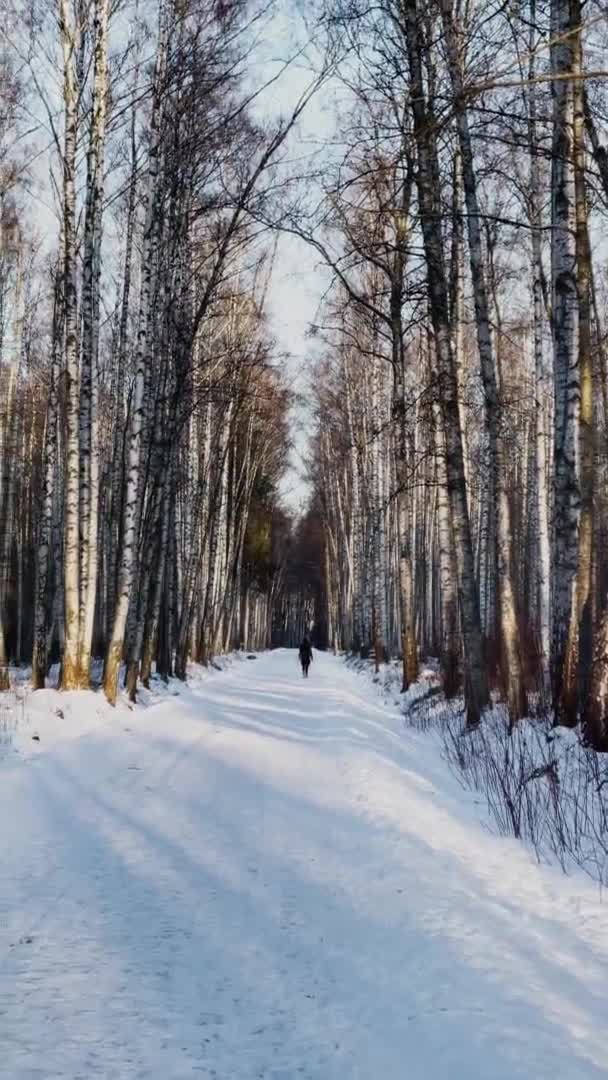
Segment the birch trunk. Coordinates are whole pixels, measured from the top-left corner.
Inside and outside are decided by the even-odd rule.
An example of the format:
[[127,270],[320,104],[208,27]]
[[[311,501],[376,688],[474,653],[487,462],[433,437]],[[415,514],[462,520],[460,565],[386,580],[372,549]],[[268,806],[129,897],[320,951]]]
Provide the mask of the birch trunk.
[[10,680],[4,626],[2,618],[0,616],[0,691],[8,690],[10,687]]
[[146,625],[140,676],[144,687],[148,688],[152,672],[153,659],[157,644],[162,597],[165,584],[165,573],[169,543],[170,505],[171,494],[175,486],[175,474],[171,462],[167,468],[168,479],[164,480],[161,509],[161,523],[158,551],[158,561],[154,571],[154,588],[151,603],[151,609]]
[[576,343],[577,329],[577,305],[573,157],[573,87],[571,77],[573,66],[573,48],[570,0],[552,0],[551,22],[552,36],[551,56],[552,72],[556,77],[552,84],[553,105],[551,270],[552,274],[552,316],[555,402],[554,413],[554,468],[552,684],[555,723],[576,723],[576,714],[564,675],[571,623],[576,616],[576,582],[580,509],[579,471],[580,415],[580,375]]
[[[15,438],[15,401],[18,367],[18,362],[13,350],[6,367],[6,380],[0,363],[0,690],[6,690],[10,688],[9,665],[6,642],[5,618],[6,600],[9,582],[13,535],[13,517],[15,466],[14,442]],[[0,318],[0,335],[3,329],[3,318]],[[1,344],[4,353],[5,343],[3,336]],[[16,292],[18,297],[20,285],[17,284]],[[17,265],[17,282],[19,277],[19,265]],[[0,311],[0,316],[4,315],[4,311]]]
[[477,724],[489,702],[489,691],[485,665],[467,500],[461,427],[458,405],[458,391],[450,330],[448,294],[445,272],[440,218],[437,210],[440,200],[439,164],[435,139],[435,118],[426,101],[422,60],[423,50],[420,35],[420,16],[417,0],[407,0],[405,5],[406,42],[411,85],[411,102],[418,155],[417,187],[423,240],[426,258],[431,317],[436,343],[439,377],[439,388],[447,451],[446,468],[458,569],[460,607],[464,653],[465,679],[465,698],[468,726]]
[[549,511],[549,494],[547,485],[546,422],[546,385],[543,340],[543,274],[541,241],[542,231],[541,186],[537,124],[537,95],[535,53],[537,45],[536,12],[536,0],[531,0],[530,7],[528,125],[530,160],[530,220],[532,228],[533,345],[534,349],[535,417],[535,474],[538,562],[537,577],[540,672],[543,697],[548,698],[550,687],[551,615],[551,565]]
[[54,300],[52,342],[52,356],[49,393],[45,431],[44,474],[42,504],[42,515],[36,555],[35,609],[34,616],[34,643],[32,665],[32,689],[44,689],[47,669],[49,616],[50,611],[48,582],[52,540],[58,443],[58,420],[60,360],[63,342],[63,304],[60,275],[58,270],[54,286]]
[[218,574],[220,565],[222,528],[225,509],[225,496],[227,480],[227,454],[231,421],[234,403],[232,399],[225,412],[219,435],[217,451],[217,472],[213,496],[210,503],[210,509],[213,516],[210,528],[209,545],[209,569],[206,587],[203,614],[203,625],[201,633],[201,650],[200,657],[203,663],[208,663],[213,642],[215,628],[213,624],[216,596]]
[[168,479],[164,475],[158,478],[153,491],[150,496],[150,516],[143,533],[142,551],[138,577],[137,598],[133,597],[133,606],[129,621],[129,626],[125,686],[130,700],[135,703],[143,649],[146,620],[149,607],[153,564],[160,554],[155,539],[162,530],[162,512],[164,501],[164,490]]
[[392,404],[394,428],[395,477],[397,486],[397,525],[399,552],[399,599],[401,619],[402,692],[417,679],[419,670],[414,601],[414,577],[411,548],[410,508],[413,492],[408,473],[406,374],[404,351],[403,305],[406,259],[409,231],[409,215],[411,195],[411,177],[409,171],[404,181],[398,208],[394,211],[395,252],[390,269],[390,314],[393,380],[393,400]]
[[393,403],[393,416],[395,431],[395,472],[397,487],[397,500],[399,559],[399,588],[401,623],[402,684],[403,693],[418,678],[418,648],[415,624],[413,578],[410,536],[410,524],[408,500],[411,496],[408,474],[405,394],[401,334],[399,333],[398,341],[393,340],[394,372],[395,385]]
[[467,109],[463,104],[464,98],[458,39],[452,13],[452,0],[440,0],[452,88],[457,104],[456,119],[462,163],[464,193],[466,209],[471,278],[473,287],[478,345],[485,404],[485,417],[489,447],[489,495],[491,510],[495,520],[494,534],[496,543],[501,669],[502,682],[511,723],[526,715],[527,707],[516,605],[512,559],[512,529],[501,434],[498,374],[490,326],[489,298],[480,224],[481,217]]
[[159,16],[159,33],[154,74],[148,169],[144,199],[145,217],[142,258],[142,268],[136,353],[136,366],[127,449],[127,471],[121,530],[121,555],[118,576],[117,598],[111,635],[106,654],[104,673],[104,691],[109,702],[115,705],[132,589],[136,570],[137,534],[141,488],[141,450],[146,407],[146,375],[149,364],[152,288],[157,261],[159,238],[157,197],[164,76],[166,67],[167,33],[164,9],[162,5]]
[[437,521],[439,552],[439,572],[441,588],[441,662],[444,693],[448,699],[455,697],[458,687],[458,603],[453,541],[446,471],[446,457],[445,442],[440,406],[434,400],[432,409],[435,452],[437,495]]
[[586,182],[584,94],[583,87],[583,52],[580,2],[571,0],[571,18],[575,29],[572,47],[573,72],[577,76],[573,85],[573,152],[574,164],[576,275],[578,314],[578,362],[580,386],[580,509],[577,570],[575,590],[576,607],[571,616],[562,691],[564,713],[574,721],[586,708],[592,664],[593,610],[592,585],[593,567],[594,445],[594,381],[591,324],[592,311],[591,296],[591,251],[589,239]]
[[76,31],[71,21],[69,0],[59,0],[59,22],[63,55],[63,87],[65,123],[63,155],[64,308],[65,328],[64,350],[66,382],[66,464],[64,506],[64,610],[65,632],[61,685],[66,690],[78,688],[83,680],[79,665],[80,619],[79,526],[79,384],[76,267],[76,210],[75,179],[78,121],[78,94],[75,72],[77,46]]
[[452,187],[452,242],[450,272],[450,318],[458,397],[458,404],[463,446],[463,458],[469,511],[471,515],[469,475],[469,457],[467,447],[467,433],[465,399],[466,380],[464,346],[465,304],[465,261],[464,238],[464,220],[462,200],[462,169],[461,156],[458,146],[454,152]]
[[99,514],[99,388],[98,359],[100,264],[99,252],[100,246],[104,188],[104,170],[108,80],[107,65],[109,0],[94,0],[94,65],[92,111],[87,159],[87,190],[85,216],[82,297],[82,347],[81,352],[79,453],[80,485],[79,523],[80,537],[80,601],[79,616],[80,636],[78,665],[82,687],[90,684],[90,667],[97,586]]
[[[111,515],[112,533],[108,577],[111,591],[108,606],[108,616],[113,618],[115,598],[117,591],[117,570],[121,555],[121,525],[123,517],[126,409],[125,377],[127,360],[128,332],[133,270],[133,256],[138,186],[136,128],[137,110],[133,106],[131,124],[131,167],[127,213],[124,261],[117,348],[114,400],[114,428],[111,487]],[[137,95],[139,83],[137,67],[134,79],[133,96]],[[111,631],[111,625],[107,625],[108,637]]]

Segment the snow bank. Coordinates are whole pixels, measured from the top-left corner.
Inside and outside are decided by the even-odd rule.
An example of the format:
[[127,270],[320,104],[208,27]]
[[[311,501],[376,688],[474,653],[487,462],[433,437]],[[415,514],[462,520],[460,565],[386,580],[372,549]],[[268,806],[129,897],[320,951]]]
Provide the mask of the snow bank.
[[424,664],[418,681],[402,695],[400,662],[384,665],[376,674],[372,662],[347,658],[347,666],[374,684],[386,703],[400,709],[407,727],[426,733],[463,787],[484,795],[488,812],[488,826],[501,836],[512,836],[527,843],[541,860],[560,866],[565,873],[579,867],[602,887],[608,884],[608,755],[597,754],[583,745],[580,731],[553,727],[547,715],[522,720],[511,733],[504,708],[499,703],[486,713],[478,730],[463,730],[464,701],[447,702],[441,693],[437,663],[434,659]]
[[[35,691],[31,689],[31,669],[10,669],[11,689],[0,693],[0,762],[3,758],[28,760],[46,752],[55,742],[81,738],[103,725],[122,729],[140,709],[150,708],[178,695],[183,691],[184,684],[177,679],[163,680],[153,676],[149,689],[139,688],[135,707],[124,693],[120,693],[115,707],[109,706],[101,690],[61,692],[56,689],[60,670],[55,666],[50,672],[47,689]],[[214,659],[209,668],[199,664],[189,664],[188,685],[199,687],[216,672],[225,671],[247,659],[245,654],[234,653]],[[101,667],[93,673],[93,681],[101,682]]]

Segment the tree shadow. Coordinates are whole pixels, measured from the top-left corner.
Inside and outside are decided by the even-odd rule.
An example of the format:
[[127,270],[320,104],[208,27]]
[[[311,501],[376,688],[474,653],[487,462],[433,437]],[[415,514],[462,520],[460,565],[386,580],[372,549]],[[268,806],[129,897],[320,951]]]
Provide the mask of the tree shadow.
[[[283,1076],[389,1078],[443,1080],[465,1066],[471,1076],[496,1078],[545,1077],[592,1080],[605,1074],[599,1052],[603,999],[582,972],[572,973],[552,955],[556,944],[480,893],[475,872],[464,874],[459,858],[438,850],[431,839],[381,822],[361,821],[354,809],[279,786],[269,776],[265,784],[243,764],[218,760],[205,742],[183,757],[172,785],[147,792],[146,773],[136,774],[131,791],[111,787],[103,794],[59,759],[38,773],[40,811],[62,848],[64,892],[43,928],[66,967],[55,974],[59,994],[64,980],[83,997],[71,999],[81,1021],[88,994],[89,1045],[81,1061],[94,1077],[94,1054],[131,1062],[129,1075],[182,1077],[190,1064],[229,1069],[217,1076],[256,1075],[254,1068],[284,1068]],[[71,1040],[68,1019],[58,1006],[51,1018],[62,1042]],[[116,1044],[103,1049],[113,1022],[117,1024]]]

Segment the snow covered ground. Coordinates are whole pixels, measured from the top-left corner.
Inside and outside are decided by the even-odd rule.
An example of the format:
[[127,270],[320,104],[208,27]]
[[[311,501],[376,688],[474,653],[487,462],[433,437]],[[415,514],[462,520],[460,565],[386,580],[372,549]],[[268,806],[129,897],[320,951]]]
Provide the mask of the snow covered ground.
[[483,823],[484,808],[460,789],[437,754],[437,741],[403,728],[403,718],[383,704],[376,689],[334,657],[316,654],[309,682],[300,679],[295,652],[280,650],[190,685],[179,696],[149,695],[145,707],[108,709],[97,695],[31,694],[21,707],[17,732],[10,732],[15,717],[0,709],[0,802],[0,1077],[4,1080],[185,1080],[188,1076],[232,1080],[590,1080],[608,1075],[604,1028],[608,985],[608,913],[591,881],[537,865],[522,844],[490,835]]

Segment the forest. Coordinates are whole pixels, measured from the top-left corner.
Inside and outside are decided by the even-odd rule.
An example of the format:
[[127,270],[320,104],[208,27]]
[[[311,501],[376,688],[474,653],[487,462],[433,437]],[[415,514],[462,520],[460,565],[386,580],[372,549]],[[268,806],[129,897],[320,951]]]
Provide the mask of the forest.
[[[531,714],[574,729],[596,751],[608,751],[608,344],[606,327],[608,176],[605,11],[595,0],[519,0],[509,5],[445,0],[331,0],[282,12],[307,36],[270,74],[253,61],[274,5],[243,0],[0,0],[0,687],[8,686],[11,666],[31,666],[33,688],[43,688],[56,665],[63,689],[100,687],[114,704],[122,678],[131,698],[156,675],[186,677],[190,661],[208,664],[221,653],[295,643],[309,630],[320,647],[401,665],[403,690],[416,683],[422,662],[436,657],[445,699],[462,700],[466,729],[475,730],[492,704],[501,701],[508,732]],[[305,244],[319,269],[319,303],[308,333],[310,356],[305,387],[297,386],[268,314],[278,249]],[[282,489],[295,458],[308,487],[303,507],[291,506]],[[303,409],[308,419],[306,451],[294,451],[294,423]],[[323,118],[313,149],[300,132],[310,112]],[[295,66],[306,76],[295,96],[280,89]],[[273,110],[258,107],[276,84]]]

